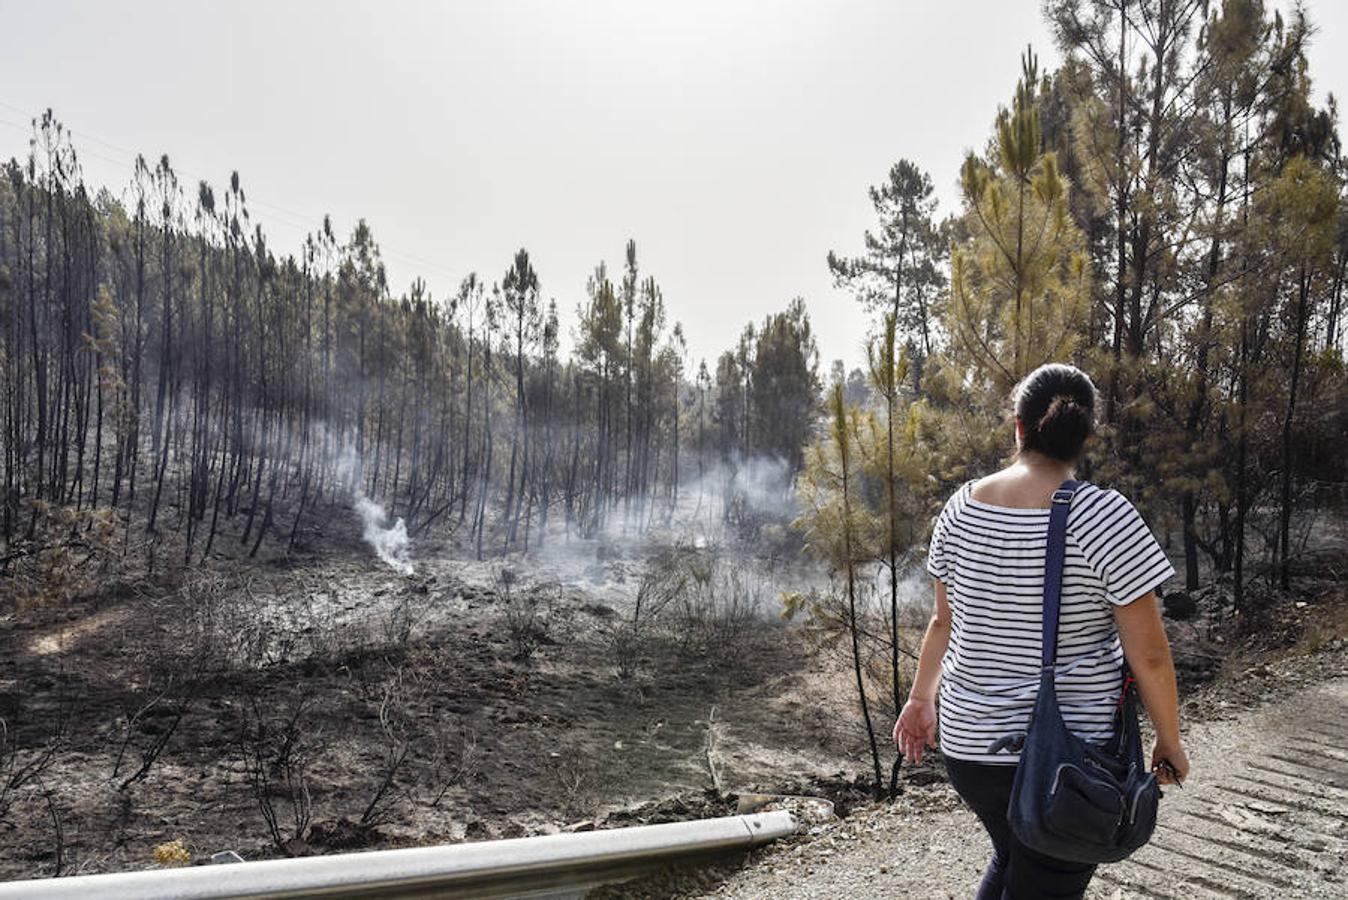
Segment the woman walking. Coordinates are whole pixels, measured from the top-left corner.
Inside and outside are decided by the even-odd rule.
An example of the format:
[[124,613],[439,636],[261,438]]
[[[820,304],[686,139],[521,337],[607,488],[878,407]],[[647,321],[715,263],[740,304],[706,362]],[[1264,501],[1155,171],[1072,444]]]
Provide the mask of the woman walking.
[[[1033,371],[1014,392],[1017,453],[1012,465],[990,476],[964,484],[947,502],[935,524],[926,568],[935,581],[935,607],[924,638],[910,696],[894,728],[894,740],[905,757],[920,762],[924,746],[935,746],[939,706],[939,742],[952,785],[986,828],[994,847],[977,898],[1080,898],[1096,867],[1046,856],[1018,842],[1006,817],[1019,754],[990,751],[1001,736],[1026,731],[1040,682],[1045,548],[1052,495],[1071,475],[1093,426],[1096,392],[1088,376],[1074,367],[1053,363]],[[1125,657],[1157,735],[1151,763],[1161,784],[1177,783],[1188,775],[1189,763],[1181,746],[1176,681],[1154,589],[1175,572],[1133,505],[1118,492],[1083,483],[1073,495],[1068,514],[1055,675],[1059,705],[1069,730],[1087,741],[1104,743],[1112,737]]]

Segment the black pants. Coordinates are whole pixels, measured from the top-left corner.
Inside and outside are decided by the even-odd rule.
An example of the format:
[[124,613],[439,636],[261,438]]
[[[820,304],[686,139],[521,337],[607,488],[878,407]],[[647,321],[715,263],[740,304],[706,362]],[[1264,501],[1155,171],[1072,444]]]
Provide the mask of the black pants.
[[959,795],[980,820],[991,838],[994,852],[976,896],[977,900],[1075,900],[1082,897],[1095,870],[1095,866],[1047,857],[1021,844],[1012,833],[1006,816],[1016,766],[975,763],[945,757],[945,762],[950,781]]

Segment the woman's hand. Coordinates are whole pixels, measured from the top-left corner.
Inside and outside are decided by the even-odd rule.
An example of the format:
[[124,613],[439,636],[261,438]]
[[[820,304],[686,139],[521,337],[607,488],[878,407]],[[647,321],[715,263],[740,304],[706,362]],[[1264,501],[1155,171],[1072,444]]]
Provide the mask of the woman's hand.
[[1170,746],[1165,746],[1158,740],[1154,747],[1152,755],[1152,770],[1156,776],[1158,783],[1165,785],[1181,783],[1189,776],[1190,764],[1182,747],[1177,743]]
[[915,763],[921,763],[924,746],[936,747],[937,725],[937,713],[934,701],[912,698],[904,705],[893,731],[893,741],[904,757]]
[[[948,604],[946,586],[939,579],[934,581],[935,601],[932,614],[923,639],[909,700],[904,706],[894,727],[893,740],[902,755],[914,763],[921,763],[924,745],[936,746],[937,716],[935,699],[941,676],[941,662],[948,648],[952,617]],[[919,699],[927,696],[934,699]]]

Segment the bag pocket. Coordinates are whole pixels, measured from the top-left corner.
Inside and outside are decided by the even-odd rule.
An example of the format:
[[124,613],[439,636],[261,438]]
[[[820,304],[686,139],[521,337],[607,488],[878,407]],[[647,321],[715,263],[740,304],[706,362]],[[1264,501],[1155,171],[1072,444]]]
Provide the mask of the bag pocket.
[[1116,787],[1095,777],[1072,763],[1063,763],[1056,770],[1044,814],[1044,824],[1053,831],[1065,837],[1101,844],[1112,842],[1127,811],[1124,796]]
[[1160,792],[1152,775],[1148,773],[1143,776],[1131,779],[1125,786],[1127,813],[1125,817],[1125,828],[1122,838],[1122,844],[1132,849],[1142,846],[1148,841],[1155,827],[1158,811]]

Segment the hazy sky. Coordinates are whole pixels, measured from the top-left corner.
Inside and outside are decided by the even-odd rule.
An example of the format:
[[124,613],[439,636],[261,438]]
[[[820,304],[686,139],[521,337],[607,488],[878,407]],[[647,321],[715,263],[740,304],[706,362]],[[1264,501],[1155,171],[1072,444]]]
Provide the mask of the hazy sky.
[[[966,149],[984,145],[998,104],[1010,97],[1024,46],[1032,42],[1046,67],[1057,61],[1035,0],[776,2],[742,0],[393,2],[71,2],[0,0],[0,159],[27,152],[28,117],[49,106],[74,131],[89,181],[123,189],[136,150],[152,158],[166,151],[189,188],[201,177],[221,186],[237,168],[252,208],[277,250],[293,250],[327,211],[343,237],[363,215],[383,248],[395,293],[420,274],[441,298],[470,270],[498,280],[520,245],[529,248],[546,296],[555,296],[569,327],[588,275],[602,258],[618,269],[627,238],[636,238],[641,268],[661,282],[671,318],[684,321],[694,361],[730,346],[745,322],[783,308],[798,293],[807,299],[824,357],[860,361],[867,319],[852,299],[833,289],[824,258],[830,248],[854,253],[873,217],[866,192],[903,155],[931,171],[945,210],[954,209],[957,169]],[[1307,5],[1320,30],[1311,53],[1318,91],[1348,92],[1348,3],[1312,0]]]

